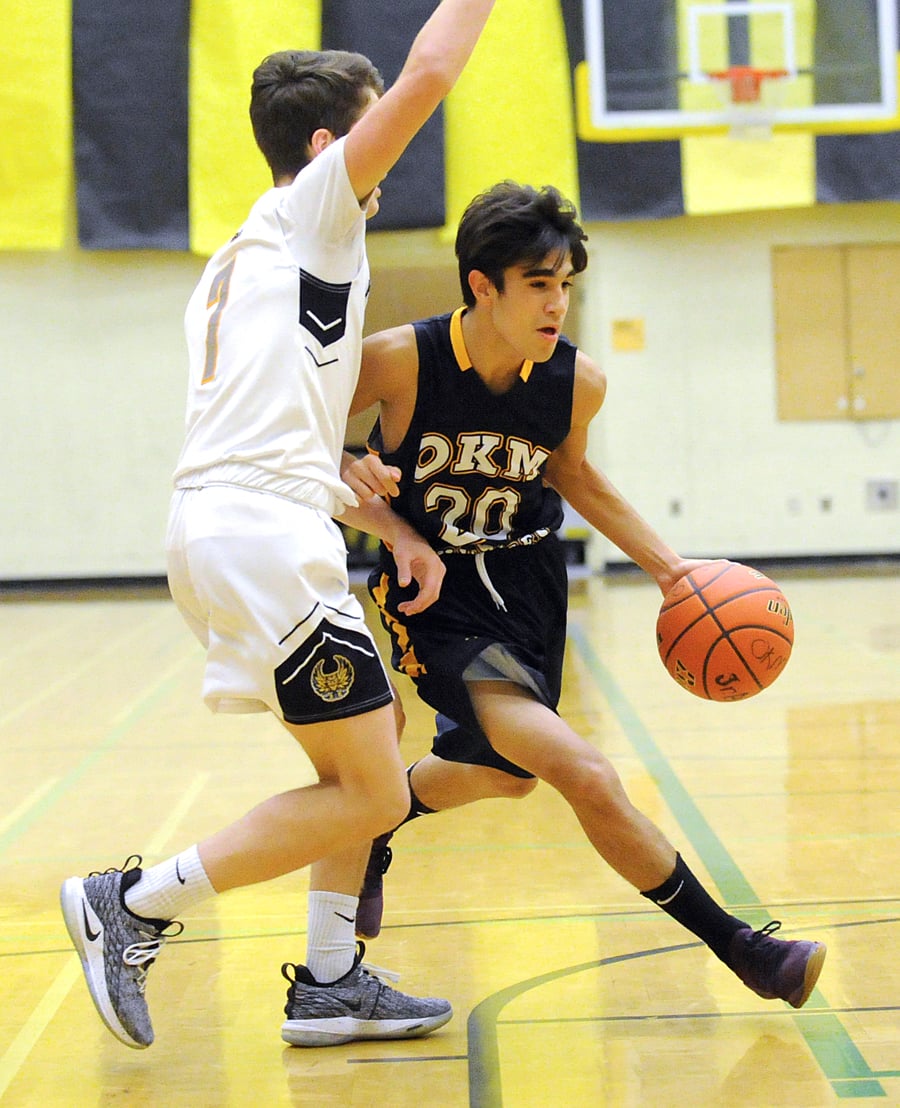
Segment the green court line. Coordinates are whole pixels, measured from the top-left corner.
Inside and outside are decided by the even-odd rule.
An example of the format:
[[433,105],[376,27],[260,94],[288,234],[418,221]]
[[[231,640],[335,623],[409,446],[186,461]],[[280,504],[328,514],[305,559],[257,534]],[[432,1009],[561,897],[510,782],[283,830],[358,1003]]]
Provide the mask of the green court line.
[[[660,793],[727,902],[759,906],[748,914],[748,923],[762,923],[762,902],[681,782],[640,717],[592,647],[582,629],[572,623],[569,628],[569,641],[577,648],[593,678],[607,700],[628,739],[659,788]],[[521,993],[568,974],[626,958],[612,958],[537,977],[496,993],[474,1008],[468,1020],[470,1108],[502,1108],[502,1090],[497,1039],[497,1019],[502,1008]],[[840,1020],[831,1014],[823,1021],[823,1012],[793,1015],[797,1026],[838,1098],[882,1097],[887,1095]],[[830,1007],[817,988],[807,1003],[816,1010]]]
[[655,780],[664,799],[715,882],[726,902],[761,906],[759,898],[739,870],[727,850],[673,770],[671,765],[654,740],[645,725],[599,658],[580,628],[572,626],[569,630],[569,638],[577,647],[628,739]]
[[864,1079],[839,1079],[832,1082],[833,1088],[837,1096],[842,1099],[864,1099],[887,1096],[879,1081]]
[[66,792],[71,789],[103,758],[118,745],[131,728],[149,713],[161,698],[169,694],[177,679],[173,677],[165,681],[143,697],[127,714],[122,721],[112,728],[70,772],[41,798],[40,802],[26,812],[0,836],[0,857],[34,824],[44,817]]
[[503,1008],[518,996],[530,990],[575,974],[603,966],[641,958],[654,954],[667,953],[701,945],[695,942],[647,951],[641,951],[595,960],[537,976],[508,987],[488,997],[471,1011],[467,1024],[470,1108],[501,1108],[503,1102],[498,1042],[496,1032],[499,1016]]
[[[610,704],[623,729],[647,768],[654,776],[663,797],[728,902],[762,903],[680,781],[645,725],[591,645],[581,628],[572,625],[569,635]],[[841,1021],[833,1016],[826,1026],[818,1015],[813,1023],[800,1012],[792,1017],[838,1096],[848,1095],[837,1083],[872,1079],[873,1074]],[[830,1008],[817,987],[807,1004],[815,1008]],[[867,1095],[885,1095],[883,1090]]]

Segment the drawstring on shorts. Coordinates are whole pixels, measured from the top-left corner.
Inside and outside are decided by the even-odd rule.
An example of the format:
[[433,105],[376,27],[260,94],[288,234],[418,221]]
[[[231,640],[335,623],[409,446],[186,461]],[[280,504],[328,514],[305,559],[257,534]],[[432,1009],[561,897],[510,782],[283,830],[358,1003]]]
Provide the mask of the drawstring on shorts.
[[495,587],[489,576],[485,562],[485,552],[480,552],[475,555],[475,561],[476,567],[479,577],[491,596],[497,608],[503,611],[507,610],[502,597]]
[[486,553],[498,550],[508,550],[520,547],[533,545],[547,537],[551,532],[551,528],[545,527],[525,535],[503,542],[488,542],[480,549],[475,545],[438,548],[436,552],[442,557],[453,555],[474,555],[478,575],[499,610],[508,611],[503,598],[494,585],[488,573],[485,558]]

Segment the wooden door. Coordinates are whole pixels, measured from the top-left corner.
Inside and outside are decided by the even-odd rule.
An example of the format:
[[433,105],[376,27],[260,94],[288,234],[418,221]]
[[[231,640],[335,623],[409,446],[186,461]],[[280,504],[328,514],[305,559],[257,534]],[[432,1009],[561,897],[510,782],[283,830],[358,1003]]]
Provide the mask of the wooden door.
[[821,247],[777,247],[772,252],[778,411],[781,420],[845,419],[849,409],[847,316],[844,291],[845,252],[841,246]]
[[849,391],[849,414],[855,419],[894,419],[900,417],[900,244],[884,244],[851,246],[846,248],[850,386]]

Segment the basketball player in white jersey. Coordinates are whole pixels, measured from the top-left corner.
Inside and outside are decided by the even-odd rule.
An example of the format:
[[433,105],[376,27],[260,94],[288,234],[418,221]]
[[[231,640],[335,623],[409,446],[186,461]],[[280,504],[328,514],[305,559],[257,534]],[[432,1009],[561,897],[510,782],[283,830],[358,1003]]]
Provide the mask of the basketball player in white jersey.
[[290,984],[281,1037],[294,1045],[325,1045],[361,1038],[398,1038],[427,1034],[451,1018],[447,1001],[406,996],[367,972],[354,932],[357,899],[371,839],[397,824],[407,811],[407,784],[398,746],[391,687],[356,599],[349,593],[345,545],[332,516],[379,536],[393,548],[403,579],[419,585],[408,612],[421,611],[437,597],[444,569],[427,544],[362,485],[349,486],[341,477],[342,443],[358,373],[369,272],[365,248],[365,220],[378,209],[379,184],[461,74],[491,11],[494,0],[442,0],[417,36],[397,82],[384,95],[380,76],[366,57],[344,52],[282,52],[263,60],[253,77],[250,112],[254,135],[272,171],[274,186],[261,197],[236,235],[213,256],[185,312],[190,364],[186,438],[177,469],[167,540],[170,588],[181,613],[208,651],[203,696],[214,712],[272,712],[304,749],[320,781],[269,798],[233,824],[145,871],[130,858],[122,868],[64,881],[61,906],[97,1009],[110,1031],[131,1048],[149,1047],[154,1037],[144,994],[147,970],[166,940],[181,927],[174,918],[206,898],[311,865],[307,966],[285,963],[281,971]]

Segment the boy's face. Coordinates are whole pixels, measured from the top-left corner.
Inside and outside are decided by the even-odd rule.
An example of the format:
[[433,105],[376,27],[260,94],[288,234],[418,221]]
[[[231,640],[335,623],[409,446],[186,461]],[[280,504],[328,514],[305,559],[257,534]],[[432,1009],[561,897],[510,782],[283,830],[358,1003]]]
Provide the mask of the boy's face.
[[493,323],[500,334],[522,357],[536,362],[546,362],[554,352],[567,314],[574,274],[570,254],[566,254],[561,263],[559,255],[554,252],[537,264],[517,265],[504,269],[504,289],[501,294],[492,285]]

